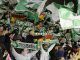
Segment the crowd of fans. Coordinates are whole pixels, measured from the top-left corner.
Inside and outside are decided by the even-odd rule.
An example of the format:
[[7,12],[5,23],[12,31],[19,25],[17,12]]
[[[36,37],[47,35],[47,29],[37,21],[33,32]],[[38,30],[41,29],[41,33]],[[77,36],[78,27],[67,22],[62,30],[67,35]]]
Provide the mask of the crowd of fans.
[[[19,35],[19,31],[18,27],[13,29],[12,32],[10,28],[10,27],[5,25],[4,23],[0,23],[0,60],[5,60],[6,56],[9,54],[12,60],[79,60],[80,58],[80,40],[76,41],[72,40],[70,33],[71,31],[70,29],[63,31],[60,32],[59,27],[57,28],[56,26],[55,28],[51,27],[47,29],[47,31],[45,30],[46,33],[44,34],[41,34],[41,32],[43,33],[44,30],[43,29],[42,23],[41,21],[38,25],[40,29],[39,30],[37,26],[36,30],[34,29],[29,30],[27,33],[24,31],[25,34],[21,33]],[[16,50],[12,44],[11,46],[11,42],[14,41],[18,41],[27,43],[31,43],[38,44],[39,41],[40,45],[40,46],[38,50],[34,51],[30,51],[26,48],[22,49],[17,49],[16,47]],[[55,40],[58,42],[56,43],[51,43],[51,44],[48,42],[51,40]],[[43,44],[42,42],[44,41],[49,41]],[[7,52],[8,54],[5,53]],[[56,25],[57,27],[57,24]]]
[[[72,33],[72,29],[70,29],[62,30],[60,26],[59,21],[55,22],[52,21],[50,17],[47,16],[48,13],[52,14],[51,13],[49,10],[48,12],[46,11],[45,10],[39,18],[40,21],[36,22],[38,23],[34,23],[34,20],[29,21],[25,19],[24,23],[25,22],[27,22],[27,21],[31,23],[32,25],[33,26],[29,28],[31,29],[25,29],[18,25],[17,26],[14,22],[14,27],[11,23],[11,16],[9,16],[6,14],[4,14],[2,18],[0,18],[1,19],[10,20],[10,22],[6,24],[5,22],[1,22],[2,20],[0,22],[0,60],[7,60],[7,56],[10,55],[10,58],[13,60],[80,60],[80,39],[76,40],[75,40],[73,35]],[[16,47],[12,44],[11,44],[13,41],[27,43],[38,44],[39,46],[37,47],[39,48],[34,51],[27,48],[22,49],[20,48],[14,48]],[[50,42],[50,41],[54,41],[55,42]],[[19,29],[22,28],[22,30]],[[27,28],[29,27],[24,27]]]

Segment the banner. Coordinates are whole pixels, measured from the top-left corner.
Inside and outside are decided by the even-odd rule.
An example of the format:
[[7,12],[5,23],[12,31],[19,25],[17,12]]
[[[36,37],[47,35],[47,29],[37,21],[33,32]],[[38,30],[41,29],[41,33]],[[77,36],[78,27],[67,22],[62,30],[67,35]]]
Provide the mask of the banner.
[[34,50],[38,49],[37,48],[37,44],[30,43],[26,43],[13,41],[13,42],[10,43],[16,48],[21,48],[22,49],[26,48]]
[[[38,44],[30,43],[18,42],[15,41],[11,42],[11,45],[15,47],[13,48],[19,48],[23,49],[26,48],[34,50],[37,50],[40,45]],[[43,41],[42,44],[49,43],[50,44],[54,44],[59,43],[58,39],[54,39],[54,40],[47,41]],[[40,43],[39,41],[38,43]]]
[[48,43],[52,44],[56,44],[60,42],[59,41],[58,39],[53,39],[55,40],[43,41],[42,44]]

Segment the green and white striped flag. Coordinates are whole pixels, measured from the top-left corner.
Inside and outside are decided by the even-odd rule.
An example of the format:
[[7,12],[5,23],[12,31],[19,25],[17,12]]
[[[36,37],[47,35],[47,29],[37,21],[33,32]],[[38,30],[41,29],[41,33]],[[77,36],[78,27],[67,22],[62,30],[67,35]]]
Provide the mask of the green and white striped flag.
[[15,41],[12,41],[11,44],[13,46],[16,48],[21,48],[22,49],[26,48],[30,49],[35,50],[37,49],[37,45],[32,43],[27,43]]
[[68,19],[72,19],[70,18],[73,17],[73,11],[72,13],[69,9],[65,8],[60,8],[59,11],[59,17],[66,20]]
[[72,14],[74,13],[69,10],[65,8],[60,8],[59,11],[60,23],[63,30],[68,29],[76,28],[80,28],[80,16],[75,16]]
[[66,8],[60,8],[59,11],[60,23],[63,30],[65,29],[69,29],[73,28],[73,24],[72,20],[71,20],[73,16],[73,12]]

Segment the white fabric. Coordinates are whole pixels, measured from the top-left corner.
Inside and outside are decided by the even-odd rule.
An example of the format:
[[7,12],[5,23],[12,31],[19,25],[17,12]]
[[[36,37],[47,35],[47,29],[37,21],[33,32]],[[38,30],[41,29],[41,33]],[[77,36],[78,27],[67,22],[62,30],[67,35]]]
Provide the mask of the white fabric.
[[43,10],[44,7],[47,0],[44,0],[38,8],[37,11],[38,15],[40,15]]
[[13,47],[12,49],[12,53],[16,60],[31,60],[31,58],[39,51],[35,51],[31,53],[30,53],[25,56],[22,55],[17,53]]
[[38,3],[42,0],[27,0],[27,2],[34,2]]
[[78,0],[78,4],[80,4],[80,0]]
[[51,17],[53,21],[58,21],[59,19],[59,14],[57,6],[56,8],[53,2],[52,4],[48,5],[50,6],[45,7],[52,12],[52,16]]
[[73,23],[73,28],[80,28],[80,15],[78,16],[76,16],[72,17]]
[[73,24],[72,20],[67,20],[61,19],[60,22],[61,27],[63,30],[68,29],[69,29],[73,28]]
[[56,44],[52,44],[48,50],[47,53],[43,48],[41,44],[41,53],[40,60],[49,60],[49,53],[53,48],[55,45]]
[[0,0],[0,4],[2,4],[2,0]]

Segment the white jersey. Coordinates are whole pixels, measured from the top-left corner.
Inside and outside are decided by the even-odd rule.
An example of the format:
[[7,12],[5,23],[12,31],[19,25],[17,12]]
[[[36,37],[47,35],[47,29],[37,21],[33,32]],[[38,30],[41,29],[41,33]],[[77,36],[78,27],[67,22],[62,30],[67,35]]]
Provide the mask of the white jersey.
[[39,51],[35,51],[24,56],[20,54],[17,53],[13,47],[12,49],[12,53],[16,60],[31,60],[31,58]]
[[44,50],[42,46],[41,47],[41,53],[40,60],[49,60],[49,52],[52,50],[55,45],[54,43],[53,45],[51,45],[47,52]]

